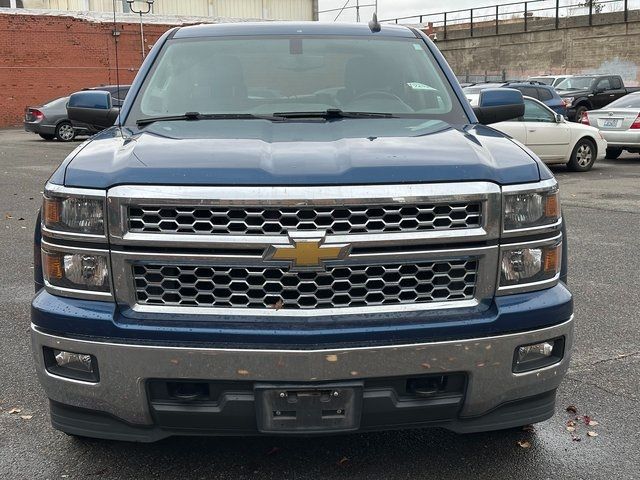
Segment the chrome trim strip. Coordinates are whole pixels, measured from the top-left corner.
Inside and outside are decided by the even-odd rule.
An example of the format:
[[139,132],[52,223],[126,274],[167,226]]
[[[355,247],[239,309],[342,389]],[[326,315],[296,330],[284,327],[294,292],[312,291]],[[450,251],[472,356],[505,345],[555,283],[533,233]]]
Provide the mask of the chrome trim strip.
[[535,235],[549,233],[554,233],[562,229],[563,218],[561,216],[555,223],[551,224],[537,226],[511,230],[507,230],[503,232],[503,239],[518,237],[529,235]]
[[[498,287],[496,291],[496,296],[509,295],[509,294],[522,293],[539,290],[555,286],[558,282],[560,277],[560,271],[552,278],[545,280],[523,284],[504,286],[499,286],[500,278],[500,273],[497,280]],[[541,246],[560,245],[561,249],[560,256],[562,255],[562,235],[560,234],[548,239],[539,240],[531,242],[523,242],[511,244],[500,245],[499,268],[501,262],[502,254],[504,251],[522,247],[527,248],[533,248]]]
[[41,222],[41,226],[42,232],[43,237],[49,237],[55,239],[67,240],[74,241],[83,241],[97,243],[106,243],[107,239],[106,235],[94,234],[88,234],[72,232],[57,230],[52,230],[48,228]]
[[[94,291],[56,286],[52,284],[43,276],[44,283],[46,291],[54,295],[91,300],[107,301],[115,299],[111,292]],[[44,251],[75,253],[82,253],[97,254],[105,256],[109,267],[109,282],[113,290],[113,279],[109,251],[101,249],[74,247],[54,244],[50,243],[43,239],[41,245],[41,255],[44,256]]]
[[545,180],[533,183],[529,183],[510,185],[506,185],[502,187],[502,191],[504,194],[536,192],[541,191],[552,190],[558,186],[557,180],[554,178]]
[[95,189],[90,189],[71,187],[64,187],[66,186],[50,183],[46,183],[44,191],[45,195],[55,196],[76,197],[102,198],[106,198],[107,193],[105,190]]

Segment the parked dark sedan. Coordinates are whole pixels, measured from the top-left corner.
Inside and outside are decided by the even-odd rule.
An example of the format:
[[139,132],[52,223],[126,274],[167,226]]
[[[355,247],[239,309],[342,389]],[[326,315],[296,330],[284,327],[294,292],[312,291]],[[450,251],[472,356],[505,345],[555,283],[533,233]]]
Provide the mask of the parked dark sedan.
[[[91,129],[81,125],[72,125],[68,118],[66,108],[69,96],[59,98],[55,99],[38,106],[28,107],[25,110],[24,125],[25,130],[38,134],[45,140],[50,140],[57,139],[60,141],[67,142],[73,140],[77,134],[92,134],[96,132]],[[113,85],[104,85],[106,86],[92,87],[84,90],[101,90],[108,91],[112,96],[114,105],[120,107],[129,89],[129,85],[122,85],[118,87]]]
[[39,134],[44,140],[52,140],[56,138],[61,141],[72,141],[75,137],[76,131],[67,117],[66,105],[69,97],[63,97],[48,102],[40,106],[32,107],[27,107],[25,111],[24,126],[25,130]]

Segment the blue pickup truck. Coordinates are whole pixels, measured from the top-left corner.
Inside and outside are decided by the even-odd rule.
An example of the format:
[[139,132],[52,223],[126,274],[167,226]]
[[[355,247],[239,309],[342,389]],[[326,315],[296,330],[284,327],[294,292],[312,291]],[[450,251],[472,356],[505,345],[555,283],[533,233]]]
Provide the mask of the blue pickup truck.
[[278,23],[199,25],[171,29],[157,42],[139,72],[121,109],[114,109],[108,92],[77,92],[69,101],[70,118],[92,124],[117,123],[77,147],[48,180],[35,236],[35,297],[32,303],[32,345],[39,378],[49,399],[52,425],[70,435],[148,442],[174,435],[303,435],[433,426],[464,432],[504,429],[545,420],[554,414],[556,390],[567,370],[573,338],[573,303],[566,285],[566,239],[556,181],[546,166],[522,145],[486,125],[523,115],[522,94],[510,89],[484,90],[477,107],[471,108],[441,53],[421,31],[375,24]]

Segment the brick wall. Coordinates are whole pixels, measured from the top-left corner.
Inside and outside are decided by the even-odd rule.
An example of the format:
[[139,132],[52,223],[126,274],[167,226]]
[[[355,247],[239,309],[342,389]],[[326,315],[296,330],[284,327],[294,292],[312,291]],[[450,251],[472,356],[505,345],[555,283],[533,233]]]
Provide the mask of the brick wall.
[[[116,83],[116,73],[113,24],[96,22],[65,16],[53,16],[0,14],[0,127],[4,127],[21,124],[25,106],[38,104],[50,99],[63,96],[85,87]],[[120,32],[118,49],[119,61],[120,83],[125,84],[132,81],[141,63],[141,48],[139,23],[118,23],[117,27]],[[172,25],[147,24],[144,29],[147,49]]]

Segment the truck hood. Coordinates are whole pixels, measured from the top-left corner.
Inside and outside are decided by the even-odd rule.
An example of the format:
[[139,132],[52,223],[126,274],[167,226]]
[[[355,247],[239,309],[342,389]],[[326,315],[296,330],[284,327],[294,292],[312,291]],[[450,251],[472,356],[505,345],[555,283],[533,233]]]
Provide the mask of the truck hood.
[[566,97],[579,97],[588,95],[591,92],[587,90],[581,89],[578,89],[574,90],[557,90],[558,95],[563,98]]
[[90,139],[83,147],[76,150],[64,166],[64,184],[68,186],[103,189],[122,184],[200,185],[303,185],[378,184],[467,181],[489,181],[501,184],[532,182],[540,179],[539,163],[504,134],[480,125],[453,128],[439,121],[411,120],[411,125],[396,119],[346,120],[329,122],[311,122],[275,123],[264,120],[233,121],[163,122],[151,125],[141,132],[113,127]]

